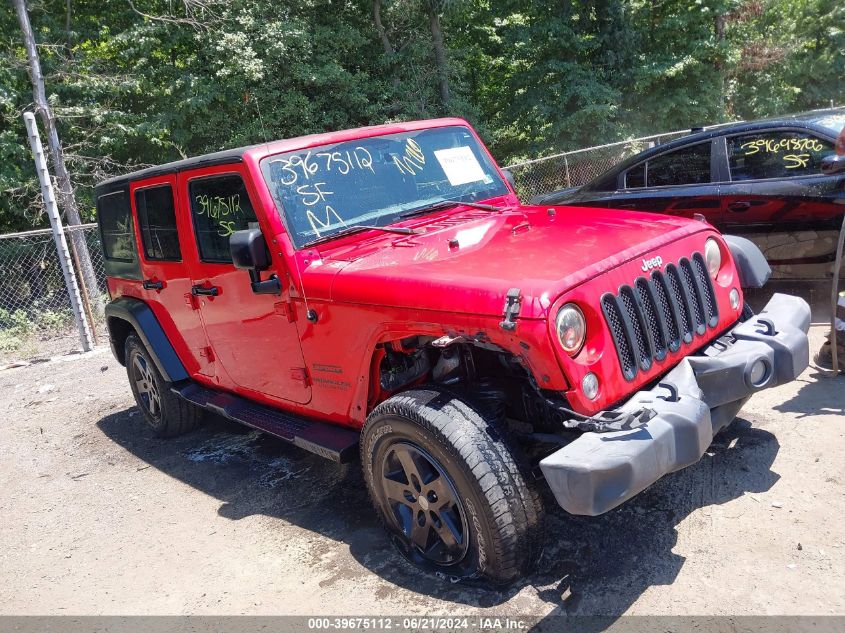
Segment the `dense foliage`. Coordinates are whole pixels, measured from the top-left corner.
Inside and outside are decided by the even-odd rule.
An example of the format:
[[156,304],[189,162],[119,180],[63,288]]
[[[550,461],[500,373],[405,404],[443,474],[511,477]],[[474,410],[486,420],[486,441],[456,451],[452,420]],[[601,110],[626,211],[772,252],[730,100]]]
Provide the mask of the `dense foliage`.
[[[91,185],[99,178],[139,166],[273,138],[396,120],[452,114],[466,117],[478,127],[501,162],[666,130],[808,109],[843,101],[845,69],[845,4],[837,0],[344,0],[58,0],[30,0],[29,8],[47,81],[47,94],[59,119],[60,131],[82,210],[90,216]],[[0,232],[44,224],[21,115],[33,102],[20,29],[9,2],[0,17]]]

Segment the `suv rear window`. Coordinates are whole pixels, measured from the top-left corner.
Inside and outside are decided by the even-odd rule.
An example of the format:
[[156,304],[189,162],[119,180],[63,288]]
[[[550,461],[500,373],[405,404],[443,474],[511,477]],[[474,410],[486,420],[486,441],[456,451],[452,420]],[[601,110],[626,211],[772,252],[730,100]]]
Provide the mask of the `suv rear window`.
[[181,261],[181,253],[177,229],[172,187],[167,184],[136,190],[135,195],[135,203],[145,258],[149,260],[162,261]]
[[97,203],[98,220],[101,232],[104,255],[106,259],[125,262],[132,262],[135,258],[135,246],[131,213],[127,192],[122,190],[99,196]]
[[232,261],[229,246],[229,237],[236,231],[249,228],[250,223],[256,223],[256,217],[242,177],[234,174],[198,178],[190,181],[189,189],[192,213],[200,255],[202,261],[227,263]]

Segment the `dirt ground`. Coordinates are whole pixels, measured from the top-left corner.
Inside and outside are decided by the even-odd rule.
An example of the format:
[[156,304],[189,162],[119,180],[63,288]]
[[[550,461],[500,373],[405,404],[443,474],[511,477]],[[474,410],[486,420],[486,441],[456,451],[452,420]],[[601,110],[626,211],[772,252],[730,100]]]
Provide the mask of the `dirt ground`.
[[[571,517],[550,505],[546,549],[536,575],[503,592],[449,585],[421,574],[395,554],[371,512],[357,465],[341,467],[266,436],[215,419],[195,433],[173,440],[158,440],[147,431],[134,405],[123,368],[103,350],[0,372],[0,614],[214,614],[475,615],[626,614],[845,614],[845,377],[830,379],[811,366],[796,383],[756,395],[698,464],[669,476],[618,509],[598,518]],[[811,349],[817,350],[827,328],[813,326]]]

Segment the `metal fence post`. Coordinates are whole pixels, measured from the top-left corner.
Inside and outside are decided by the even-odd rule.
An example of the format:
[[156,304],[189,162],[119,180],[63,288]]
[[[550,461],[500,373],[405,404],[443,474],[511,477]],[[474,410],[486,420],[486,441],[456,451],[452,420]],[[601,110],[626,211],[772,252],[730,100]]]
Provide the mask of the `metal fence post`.
[[571,183],[568,160],[566,155],[565,154],[563,155],[564,161],[565,171],[566,183],[566,187],[568,188],[572,186]]
[[53,237],[58,251],[59,259],[79,334],[80,342],[84,351],[90,351],[93,347],[93,338],[91,328],[82,309],[82,301],[68,247],[57,206],[54,192],[35,119],[35,114],[26,111],[23,115],[28,133],[29,139],[35,162],[43,199],[51,225]]

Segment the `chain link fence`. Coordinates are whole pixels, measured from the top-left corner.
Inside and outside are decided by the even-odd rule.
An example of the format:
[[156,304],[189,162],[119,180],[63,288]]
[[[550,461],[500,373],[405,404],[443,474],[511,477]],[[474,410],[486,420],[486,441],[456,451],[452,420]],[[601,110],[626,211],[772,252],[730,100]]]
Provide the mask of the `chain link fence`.
[[[0,272],[4,281],[0,288],[0,365],[16,360],[56,355],[80,349],[69,296],[66,288],[52,235],[49,229],[0,235]],[[662,143],[689,133],[685,130],[654,135],[626,141],[577,150],[515,164],[507,167],[513,175],[520,198],[526,202],[536,195],[564,188],[581,186],[623,160],[653,145]],[[106,286],[99,233],[95,224],[64,228],[69,245],[73,251],[72,232],[78,231],[83,233],[96,272],[97,288],[87,288],[79,272],[78,257],[73,257],[77,280],[99,345],[108,341],[103,321],[95,306],[97,297],[105,300]]]
[[517,191],[521,199],[526,202],[537,195],[572,187],[580,187],[624,160],[652,146],[664,143],[689,133],[689,129],[653,135],[636,139],[576,150],[514,164],[507,167],[514,177]]
[[[50,228],[20,233],[0,235],[0,273],[4,282],[0,285],[0,365],[16,360],[57,355],[81,349],[78,334],[55,243]],[[76,276],[86,303],[94,304],[93,298],[107,293],[100,238],[96,223],[78,226],[65,227],[65,234],[74,259]],[[78,257],[74,257],[72,233],[81,233],[90,253],[97,281],[97,288],[86,288],[79,273]],[[96,336],[101,344],[107,340],[101,315],[92,307],[90,311]]]

